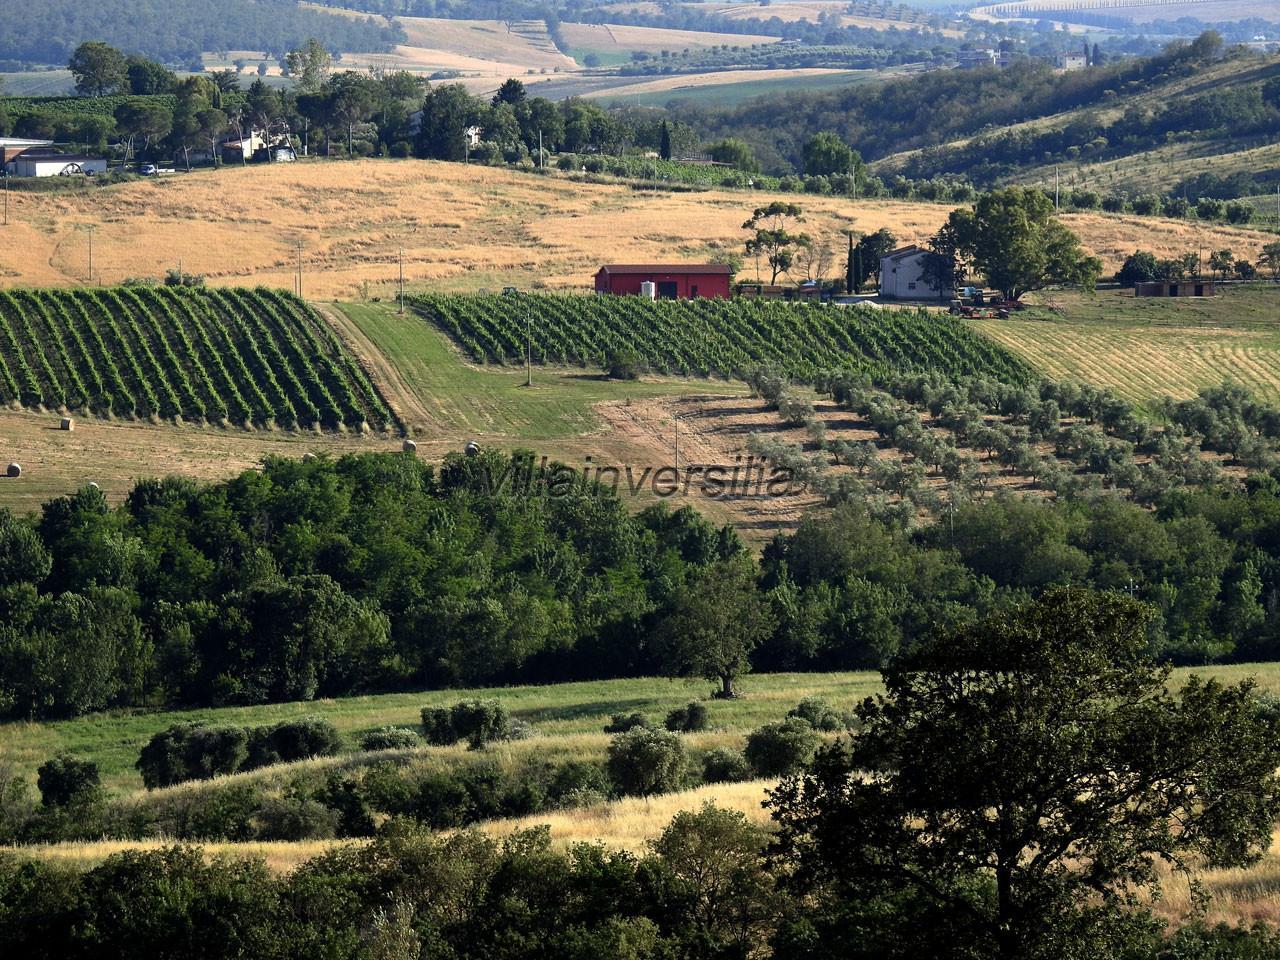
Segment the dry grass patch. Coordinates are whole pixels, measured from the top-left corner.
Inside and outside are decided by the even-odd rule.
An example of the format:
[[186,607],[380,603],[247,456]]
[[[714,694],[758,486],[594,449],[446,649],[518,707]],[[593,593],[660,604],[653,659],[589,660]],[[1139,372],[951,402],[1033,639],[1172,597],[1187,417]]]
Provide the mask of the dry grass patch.
[[687,791],[644,798],[632,797],[598,805],[524,817],[486,822],[479,827],[492,836],[505,836],[515,831],[543,825],[549,826],[553,844],[560,848],[583,842],[599,842],[609,847],[643,854],[648,842],[659,836],[679,812],[696,811],[709,802],[723,808],[740,811],[757,824],[767,824],[771,818],[762,805],[766,792],[776,781],[755,780],[742,783],[710,785]]
[[[88,236],[76,224],[95,223],[95,278],[106,284],[137,276],[159,276],[182,260],[185,270],[208,275],[210,284],[292,286],[297,242],[301,242],[305,296],[323,299],[394,295],[401,243],[409,287],[465,291],[508,286],[587,290],[601,261],[700,260],[724,251],[740,253],[746,236],[740,226],[752,207],[773,195],[719,190],[695,193],[639,193],[625,184],[575,182],[563,177],[430,161],[314,161],[295,164],[223,169],[67,194],[17,194],[11,197],[11,242],[0,247],[0,285],[72,285],[85,280]],[[840,249],[845,228],[868,232],[886,226],[904,241],[924,241],[945,221],[949,206],[900,201],[781,195],[804,206],[806,231]],[[1173,221],[1079,213],[1065,218],[1112,271],[1138,246],[1166,255],[1194,247],[1195,225]],[[1205,240],[1253,259],[1266,234],[1214,227]],[[741,274],[754,277],[752,263]]]
[[728,34],[661,28],[604,24],[564,23],[561,28],[565,39],[571,47],[606,53],[625,53],[631,51],[658,53],[664,50],[700,50],[723,45],[740,46],[777,43],[780,38],[766,35],[746,34]]
[[[276,873],[286,873],[338,846],[361,844],[363,840],[320,840],[316,841],[201,842],[197,843],[184,842],[183,846],[197,846],[208,858],[221,857],[229,859],[261,859],[270,870]],[[175,841],[163,839],[154,840],[75,842],[13,847],[0,847],[0,854],[7,853],[20,857],[87,869],[97,866],[111,856],[129,851],[151,851],[173,845]]]
[[788,68],[788,69],[730,70],[708,73],[675,75],[629,85],[621,89],[616,88],[594,91],[584,96],[608,99],[619,95],[632,96],[654,93],[670,92],[674,94],[687,90],[710,86],[740,83],[749,83],[851,73],[841,68]]

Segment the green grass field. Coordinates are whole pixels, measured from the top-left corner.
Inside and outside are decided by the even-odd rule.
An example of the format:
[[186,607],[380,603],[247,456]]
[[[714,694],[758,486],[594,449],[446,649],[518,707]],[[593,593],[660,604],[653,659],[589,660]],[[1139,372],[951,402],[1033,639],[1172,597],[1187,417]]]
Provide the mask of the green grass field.
[[[602,756],[608,739],[601,730],[612,713],[639,711],[660,722],[669,710],[708,695],[713,685],[705,681],[640,678],[536,686],[398,693],[342,699],[231,708],[154,712],[125,712],[96,714],[70,720],[41,723],[16,722],[0,725],[0,765],[10,764],[29,778],[44,760],[63,752],[97,762],[106,787],[127,792],[141,791],[141,781],[133,765],[141,748],[154,733],[188,719],[253,726],[305,715],[319,715],[334,722],[352,750],[360,734],[387,725],[417,726],[422,706],[446,705],[471,696],[497,697],[513,716],[533,724],[537,736],[502,748],[514,754],[544,758],[557,755]],[[764,674],[746,677],[741,684],[744,697],[734,701],[708,701],[713,731],[693,737],[695,748],[736,741],[758,725],[782,718],[801,698],[817,695],[838,709],[848,709],[879,689],[879,675],[871,671],[817,674]],[[1280,694],[1280,664],[1246,664],[1208,667],[1198,670],[1230,682],[1256,675],[1260,688]],[[422,748],[428,752],[442,750],[464,751],[460,748]],[[263,770],[241,776],[268,775]],[[1179,670],[1181,677],[1197,671]]]
[[464,362],[446,336],[418,315],[397,316],[394,307],[384,304],[340,304],[336,310],[385,358],[383,374],[393,379],[392,399],[403,402],[407,425],[425,421],[432,430],[446,429],[455,435],[502,436],[529,443],[577,436],[598,429],[600,421],[592,409],[597,402],[714,392],[727,395],[746,394],[746,386],[735,382],[669,378],[631,382],[610,381],[596,368],[534,366],[532,387],[527,387],[523,367],[477,366]]
[[1245,287],[1229,287],[1219,297],[1199,299],[1134,298],[1131,290],[1106,290],[1093,295],[1057,292],[1039,297],[1041,305],[1006,320],[973,321],[975,327],[1026,359],[1049,377],[1078,379],[1110,388],[1139,403],[1164,396],[1189,397],[1202,387],[1233,380],[1272,400],[1280,399],[1280,285],[1258,284]]
[[[126,712],[91,715],[71,720],[45,723],[11,723],[0,725],[0,764],[12,764],[30,778],[43,760],[62,752],[96,761],[106,786],[123,791],[141,790],[141,781],[133,765],[141,748],[153,734],[179,721],[202,720],[253,726],[304,715],[318,715],[333,721],[351,747],[362,733],[387,725],[418,726],[422,706],[447,705],[470,696],[496,697],[504,703],[513,716],[531,723],[539,736],[513,744],[511,748],[544,756],[573,746],[563,741],[584,738],[587,751],[602,755],[607,738],[601,731],[612,713],[641,711],[660,722],[669,710],[708,695],[712,686],[709,682],[644,678],[475,690],[442,690],[247,707],[163,712]],[[804,696],[817,696],[846,709],[878,687],[877,673],[853,673],[760,675],[743,680],[744,698],[729,702],[709,701],[713,727],[738,736],[765,722],[779,719]]]

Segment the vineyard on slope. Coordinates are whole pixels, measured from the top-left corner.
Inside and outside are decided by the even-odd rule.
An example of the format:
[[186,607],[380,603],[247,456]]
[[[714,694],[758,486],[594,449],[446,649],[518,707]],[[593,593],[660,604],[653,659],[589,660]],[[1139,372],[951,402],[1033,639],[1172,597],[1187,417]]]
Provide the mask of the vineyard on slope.
[[1028,383],[1033,371],[1023,360],[953,317],[923,311],[841,307],[771,301],[731,300],[652,301],[638,297],[587,297],[567,295],[424,295],[411,299],[415,310],[450,336],[466,355],[476,363],[523,364],[528,336],[533,362],[600,366],[612,351],[632,350],[646,367],[658,373],[739,378],[761,363],[777,366],[795,380],[812,382],[821,371],[841,370],[881,377],[903,372],[936,370],[953,377],[984,376],[1010,383]]
[[206,289],[128,286],[102,289],[0,291],[0,402],[126,418],[159,418],[333,429],[391,426],[395,418],[360,367],[322,320],[301,299],[270,289]]

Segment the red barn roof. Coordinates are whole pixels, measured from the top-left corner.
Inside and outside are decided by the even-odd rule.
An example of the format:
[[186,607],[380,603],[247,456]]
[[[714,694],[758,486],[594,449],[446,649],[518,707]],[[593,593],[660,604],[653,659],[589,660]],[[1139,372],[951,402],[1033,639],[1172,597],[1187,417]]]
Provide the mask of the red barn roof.
[[730,275],[732,272],[729,266],[724,264],[643,264],[639,265],[629,264],[609,264],[601,266],[598,272],[621,275],[640,274],[696,275]]

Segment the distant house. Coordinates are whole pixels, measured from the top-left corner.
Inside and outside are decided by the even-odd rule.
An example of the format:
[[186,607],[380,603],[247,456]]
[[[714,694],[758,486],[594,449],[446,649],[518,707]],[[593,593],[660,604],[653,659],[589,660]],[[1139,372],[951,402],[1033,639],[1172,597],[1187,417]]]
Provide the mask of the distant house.
[[926,280],[924,276],[924,265],[931,252],[914,244],[893,251],[882,258],[880,274],[880,296],[885,299],[908,300],[949,300],[954,293],[950,290],[943,290],[937,285]]
[[963,50],[957,51],[957,66],[961,69],[974,69],[984,67],[994,66],[998,65],[1000,54],[992,48],[977,48],[979,49]]
[[[732,269],[725,264],[671,264],[619,265],[603,265],[595,276],[595,291],[601,294],[628,295],[648,295],[649,289],[657,299],[729,298]],[[644,284],[653,284],[652,288],[645,288]]]
[[1215,295],[1215,281],[1203,279],[1178,280],[1177,281],[1165,280],[1135,283],[1135,296],[1142,297],[1210,297]]
[[31,151],[44,152],[49,152],[53,145],[53,141],[0,137],[0,167],[6,168],[23,153]]
[[297,158],[286,134],[269,135],[263,131],[252,128],[246,137],[224,141],[221,145],[222,163],[234,164],[257,160],[293,160]]
[[1056,66],[1063,71],[1074,71],[1086,69],[1088,66],[1088,60],[1083,53],[1066,53],[1059,55],[1056,59]]
[[107,170],[107,160],[84,155],[49,153],[38,153],[34,151],[27,151],[20,154],[10,163],[5,166],[9,172],[18,177],[47,177],[63,175],[86,175],[105,174]]

